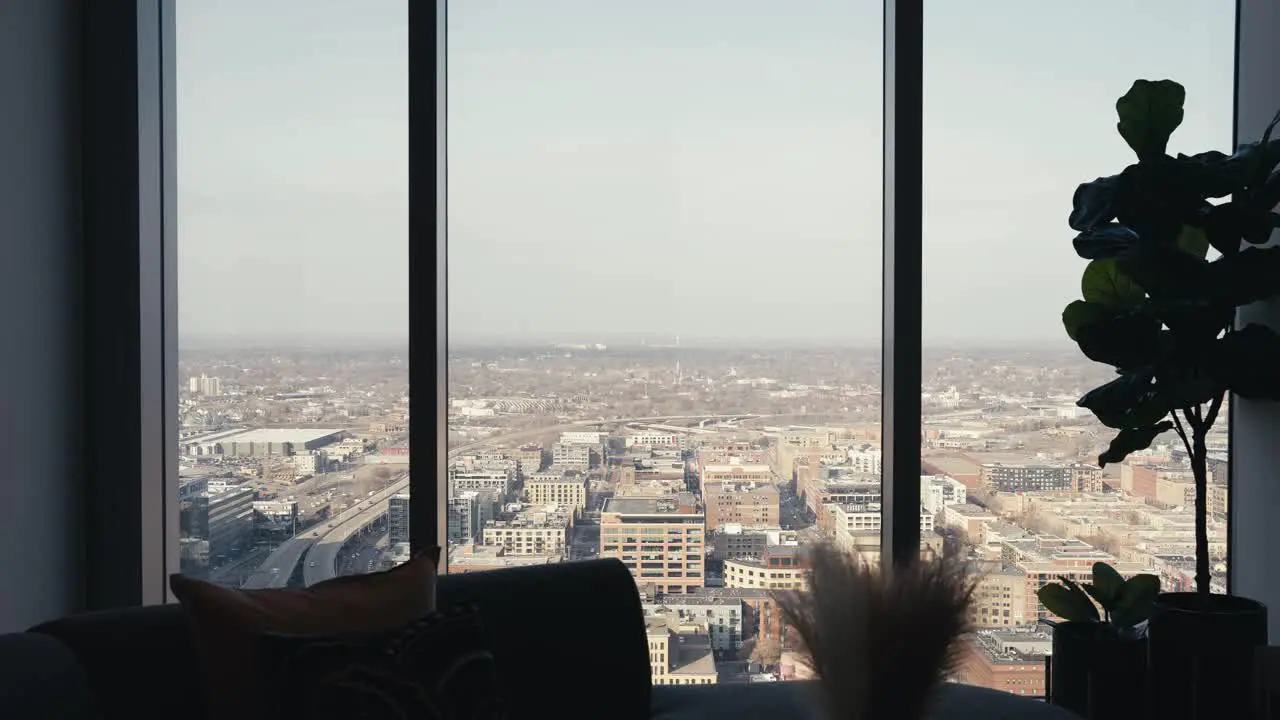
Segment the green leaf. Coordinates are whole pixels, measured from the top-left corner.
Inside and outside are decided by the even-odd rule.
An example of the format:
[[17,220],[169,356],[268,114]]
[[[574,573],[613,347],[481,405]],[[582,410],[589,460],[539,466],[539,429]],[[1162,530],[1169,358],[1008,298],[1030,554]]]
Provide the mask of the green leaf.
[[1106,307],[1096,303],[1091,303],[1081,300],[1077,300],[1067,304],[1062,313],[1062,320],[1068,336],[1073,340],[1078,340],[1078,332],[1084,325],[1099,321],[1111,316],[1112,312]]
[[1114,257],[1122,253],[1139,240],[1137,233],[1125,226],[1117,224],[1109,224],[1087,231],[1083,232],[1073,239],[1073,246],[1079,256],[1085,259],[1094,259]]
[[1210,263],[1179,250],[1175,243],[1176,234],[1170,234],[1168,246],[1150,242],[1142,242],[1131,246],[1115,259],[1117,267],[1122,274],[1151,294],[1152,298],[1184,298],[1201,296],[1207,279]]
[[1169,80],[1152,81],[1137,80],[1126,94],[1117,100],[1116,108],[1119,119],[1117,130],[1142,161],[1164,155],[1170,135],[1182,122],[1184,113],[1185,89],[1179,83]]
[[1226,334],[1219,342],[1216,357],[1217,375],[1229,390],[1243,397],[1253,399],[1280,400],[1280,335],[1266,326],[1250,323],[1243,328]]
[[1209,246],[1209,239],[1204,229],[1190,225],[1183,225],[1176,241],[1178,248],[1189,254],[1202,259],[1206,257]]
[[1101,258],[1090,261],[1084,272],[1081,283],[1083,300],[1119,310],[1131,309],[1141,304],[1145,298],[1145,291],[1135,282],[1119,270],[1116,259],[1111,258]]
[[1080,184],[1073,195],[1073,209],[1069,217],[1069,227],[1082,233],[1091,231],[1107,224],[1116,217],[1115,203],[1120,184],[1120,175],[1107,177],[1100,177],[1091,182]]
[[1077,329],[1075,338],[1083,353],[1092,360],[1112,365],[1123,371],[1136,370],[1155,361],[1161,350],[1161,323],[1156,318],[1141,312],[1112,314],[1084,324]]
[[1113,611],[1119,600],[1121,591],[1125,583],[1124,578],[1112,567],[1103,562],[1096,562],[1092,568],[1093,585],[1094,591],[1093,596],[1108,612]]
[[1226,255],[1206,265],[1206,286],[1203,291],[1212,300],[1236,307],[1280,295],[1280,247],[1273,246],[1261,248],[1252,247]]
[[1080,622],[1098,622],[1100,618],[1096,607],[1084,592],[1077,587],[1073,589],[1063,584],[1049,583],[1040,588],[1037,592],[1037,597],[1047,610],[1057,616],[1069,621]]
[[1111,612],[1112,623],[1120,627],[1128,627],[1149,619],[1155,608],[1155,602],[1160,590],[1160,582],[1157,576],[1150,574],[1140,574],[1127,579],[1121,588],[1116,606]]
[[1148,448],[1158,435],[1173,429],[1173,423],[1169,421],[1163,421],[1154,425],[1142,428],[1121,430],[1111,442],[1107,450],[1098,456],[1098,462],[1100,469],[1108,464],[1122,462],[1130,453],[1135,452]]
[[1125,374],[1087,393],[1077,401],[1077,405],[1089,409],[1103,424],[1116,429],[1136,429],[1153,425],[1166,415],[1170,408],[1161,395],[1150,374],[1144,371]]

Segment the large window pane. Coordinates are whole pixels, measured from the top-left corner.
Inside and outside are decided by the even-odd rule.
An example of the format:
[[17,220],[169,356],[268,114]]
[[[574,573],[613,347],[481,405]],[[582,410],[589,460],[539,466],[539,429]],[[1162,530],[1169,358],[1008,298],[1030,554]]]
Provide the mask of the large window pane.
[[881,2],[526,2],[452,3],[448,19],[449,255],[449,572],[463,572],[600,557],[618,558],[630,568],[646,599],[654,682],[660,684],[744,681],[752,676],[791,677],[798,672],[768,591],[804,585],[805,548],[824,537],[875,555],[879,546],[879,381],[882,43]]
[[180,390],[179,492],[182,570],[228,586],[267,587],[308,584],[337,575],[368,571],[396,561],[400,494],[408,492],[407,223],[407,7],[404,0],[325,2],[220,0],[179,3],[177,13]]
[[[1044,4],[998,0],[975,4],[926,2],[924,155],[925,229],[923,444],[927,491],[962,486],[968,497],[940,507],[936,522],[946,536],[948,551],[971,560],[981,576],[973,609],[977,633],[959,679],[1019,694],[1042,695],[1048,636],[1036,622],[1049,615],[1034,596],[1039,586],[1062,575],[1082,578],[1096,559],[1113,563],[1124,573],[1157,572],[1168,590],[1189,590],[1193,574],[1193,491],[1186,454],[1173,432],[1159,437],[1151,449],[1100,470],[1096,459],[1114,434],[1074,403],[1087,390],[1114,377],[1112,368],[1089,361],[1066,336],[1060,319],[1063,306],[1079,297],[1084,261],[1075,255],[1066,221],[1077,184],[1120,171],[1135,159],[1116,131],[1115,102],[1137,78],[1178,80],[1188,88],[1186,118],[1171,142],[1170,153],[1230,149],[1231,138],[1235,6],[1221,3],[1155,2]],[[1225,588],[1226,412],[1209,441],[1215,452],[1209,498],[1215,591]],[[1175,45],[1165,40],[1194,28],[1196,43]],[[1106,23],[1081,23],[1086,17],[1106,17]]]

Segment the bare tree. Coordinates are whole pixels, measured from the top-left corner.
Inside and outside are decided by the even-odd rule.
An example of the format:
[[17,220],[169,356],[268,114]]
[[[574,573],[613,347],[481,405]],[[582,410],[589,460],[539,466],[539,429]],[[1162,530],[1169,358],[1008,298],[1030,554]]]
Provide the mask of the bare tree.
[[782,648],[781,643],[774,637],[757,639],[749,655],[749,659],[766,666],[776,665],[781,660]]

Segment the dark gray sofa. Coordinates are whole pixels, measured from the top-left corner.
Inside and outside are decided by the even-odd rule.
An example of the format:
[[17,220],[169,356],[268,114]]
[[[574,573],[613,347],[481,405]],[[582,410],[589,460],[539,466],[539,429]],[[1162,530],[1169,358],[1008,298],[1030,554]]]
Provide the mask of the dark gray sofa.
[[[442,577],[438,588],[441,608],[468,601],[478,605],[490,634],[490,643],[501,667],[514,718],[596,719],[793,718],[814,717],[813,686],[807,683],[651,687],[646,636],[638,593],[625,567],[612,559]],[[167,605],[88,613],[45,623],[25,633],[0,636],[0,717],[15,720],[30,718],[134,720],[141,718],[202,717],[204,704],[200,670],[181,606]],[[947,688],[936,713],[940,717],[968,718],[1072,717],[1040,703],[996,692],[956,686]]]

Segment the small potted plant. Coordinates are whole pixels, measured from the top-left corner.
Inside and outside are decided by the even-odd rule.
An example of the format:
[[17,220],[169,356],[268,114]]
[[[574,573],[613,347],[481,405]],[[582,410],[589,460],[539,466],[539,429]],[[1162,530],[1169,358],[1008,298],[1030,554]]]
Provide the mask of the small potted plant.
[[1144,714],[1145,705],[1146,649],[1146,624],[1154,609],[1161,582],[1155,575],[1139,574],[1125,580],[1112,566],[1099,562],[1092,567],[1092,583],[1078,583],[1066,577],[1040,588],[1037,594],[1042,605],[1063,621],[1046,621],[1053,629],[1050,702],[1092,720],[1131,720]]
[[1077,403],[1118,433],[1097,460],[1102,467],[1148,447],[1159,434],[1174,432],[1187,452],[1195,486],[1195,592],[1160,595],[1148,629],[1150,708],[1152,718],[1247,717],[1251,712],[1254,651],[1267,640],[1265,606],[1245,598],[1211,593],[1212,581],[1207,528],[1207,436],[1217,421],[1227,393],[1258,400],[1280,400],[1280,335],[1262,324],[1237,325],[1236,309],[1280,294],[1280,247],[1266,246],[1280,220],[1274,209],[1280,201],[1280,140],[1270,139],[1279,117],[1266,130],[1259,142],[1243,144],[1231,155],[1215,151],[1170,157],[1167,141],[1183,119],[1185,90],[1176,82],[1138,80],[1117,102],[1118,130],[1138,160],[1118,174],[1083,183],[1075,192],[1069,225],[1079,233],[1072,242],[1078,255],[1089,261],[1082,278],[1082,298],[1069,304],[1061,316],[1067,332],[1088,358],[1114,367],[1118,377],[1084,395]]

